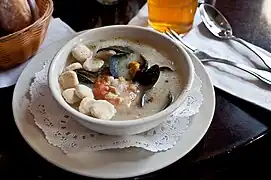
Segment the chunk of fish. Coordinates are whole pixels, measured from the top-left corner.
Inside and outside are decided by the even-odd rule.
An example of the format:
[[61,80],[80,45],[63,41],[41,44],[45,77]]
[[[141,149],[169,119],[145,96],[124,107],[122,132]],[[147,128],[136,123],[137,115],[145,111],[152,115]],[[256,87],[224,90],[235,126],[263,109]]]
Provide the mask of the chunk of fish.
[[83,67],[84,69],[92,72],[98,72],[100,68],[104,65],[104,61],[100,59],[94,58],[89,58],[84,62]]
[[75,88],[79,83],[77,76],[77,74],[73,71],[66,71],[62,73],[59,78],[59,82],[62,87],[64,90],[70,88]]
[[91,115],[90,113],[90,109],[92,105],[95,101],[92,97],[85,97],[80,103],[79,108],[79,112],[80,112],[87,115]]
[[69,104],[73,104],[80,101],[81,100],[75,93],[75,88],[70,88],[68,89],[67,89],[62,92],[62,96],[64,97],[65,101],[69,103]]
[[85,85],[81,84],[80,84],[76,86],[75,91],[76,95],[80,98],[82,99],[86,97],[90,97],[90,98],[94,99],[94,95],[93,94],[92,89]]
[[112,104],[105,100],[96,100],[98,101],[94,101],[90,106],[90,112],[92,116],[98,118],[98,119],[109,120],[116,114],[116,110],[114,106]]
[[82,65],[80,63],[76,62],[77,63],[73,63],[69,65],[65,68],[65,71],[72,71],[77,69],[81,69],[82,67]]
[[93,54],[93,52],[86,46],[82,44],[79,44],[75,46],[72,50],[72,54],[75,59],[82,63],[87,60],[87,58],[91,57]]

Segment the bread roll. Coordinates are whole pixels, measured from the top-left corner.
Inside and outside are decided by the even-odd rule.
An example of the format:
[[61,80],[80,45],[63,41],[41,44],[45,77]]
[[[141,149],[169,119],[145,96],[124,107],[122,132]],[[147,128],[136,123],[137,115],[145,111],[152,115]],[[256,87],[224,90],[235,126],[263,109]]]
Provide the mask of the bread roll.
[[10,33],[12,33],[22,29],[30,25],[32,21],[31,11],[29,6],[27,0],[0,0],[0,25],[2,28]]
[[4,30],[4,29],[0,27],[0,38],[9,34],[9,33]]

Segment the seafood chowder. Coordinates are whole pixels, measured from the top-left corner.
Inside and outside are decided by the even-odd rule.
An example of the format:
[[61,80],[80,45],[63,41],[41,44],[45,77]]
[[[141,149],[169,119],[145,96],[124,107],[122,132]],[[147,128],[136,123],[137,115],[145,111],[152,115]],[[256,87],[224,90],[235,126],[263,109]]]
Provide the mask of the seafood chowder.
[[108,40],[100,41],[89,44],[78,44],[72,49],[65,68],[59,78],[59,82],[62,89],[62,95],[66,102],[80,112],[95,118],[106,120],[129,120],[136,119],[152,115],[168,107],[180,93],[182,89],[181,73],[179,69],[175,67],[173,62],[171,61],[161,52],[148,45],[135,41],[119,38]]

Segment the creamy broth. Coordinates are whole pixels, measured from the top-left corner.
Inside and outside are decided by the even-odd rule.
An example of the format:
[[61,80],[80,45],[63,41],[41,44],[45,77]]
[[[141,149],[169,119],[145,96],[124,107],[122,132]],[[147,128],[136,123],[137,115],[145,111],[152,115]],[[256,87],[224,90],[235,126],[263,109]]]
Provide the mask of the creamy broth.
[[[115,115],[111,120],[129,120],[136,119],[152,115],[160,111],[164,108],[168,101],[168,94],[170,91],[175,99],[178,97],[182,89],[181,73],[179,72],[178,68],[175,68],[174,63],[168,59],[168,57],[164,55],[154,48],[148,45],[125,39],[117,38],[110,40],[102,41],[86,44],[91,51],[94,52],[94,57],[96,51],[102,48],[115,45],[127,47],[141,54],[145,57],[148,62],[150,67],[155,64],[157,64],[160,66],[167,66],[174,70],[174,72],[166,71],[161,71],[159,78],[155,85],[146,95],[146,102],[144,107],[140,107],[139,104],[140,95],[132,102],[129,108],[122,106],[117,106],[115,107],[117,111]],[[71,55],[67,62],[67,66],[72,63],[76,61]],[[139,85],[140,93],[142,93],[144,87]],[[78,103],[75,104],[71,106],[75,107],[74,108],[78,110]],[[93,85],[87,85],[91,87]]]

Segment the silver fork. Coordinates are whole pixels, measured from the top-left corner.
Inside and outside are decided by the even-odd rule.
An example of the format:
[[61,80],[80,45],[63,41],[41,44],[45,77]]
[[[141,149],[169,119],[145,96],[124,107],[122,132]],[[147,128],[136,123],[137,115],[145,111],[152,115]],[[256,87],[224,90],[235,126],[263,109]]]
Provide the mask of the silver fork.
[[263,70],[260,70],[255,68],[249,67],[245,65],[224,59],[211,56],[206,53],[195,48],[193,48],[187,45],[179,36],[176,32],[170,29],[169,29],[165,31],[165,33],[166,35],[175,41],[179,42],[182,45],[188,49],[193,52],[194,55],[199,58],[201,62],[216,62],[225,64],[230,65],[234,67],[238,68],[248,73],[249,73],[265,83],[271,85],[271,73],[267,71]]

